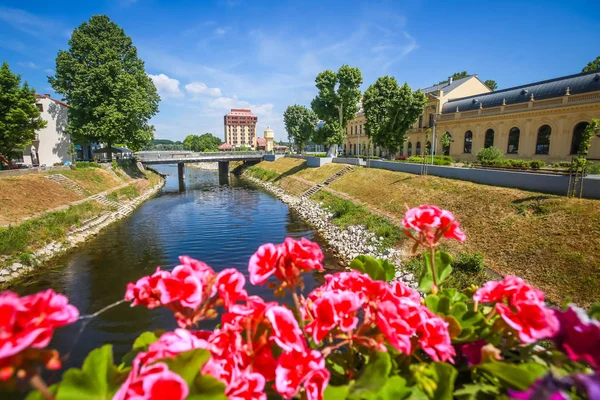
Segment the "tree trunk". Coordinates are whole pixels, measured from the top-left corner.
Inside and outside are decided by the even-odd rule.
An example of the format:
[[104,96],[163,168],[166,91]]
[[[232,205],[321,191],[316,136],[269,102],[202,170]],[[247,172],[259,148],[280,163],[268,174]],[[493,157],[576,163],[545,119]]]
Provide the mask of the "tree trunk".
[[112,162],[112,144],[110,143],[107,144],[108,154],[108,161],[111,162]]

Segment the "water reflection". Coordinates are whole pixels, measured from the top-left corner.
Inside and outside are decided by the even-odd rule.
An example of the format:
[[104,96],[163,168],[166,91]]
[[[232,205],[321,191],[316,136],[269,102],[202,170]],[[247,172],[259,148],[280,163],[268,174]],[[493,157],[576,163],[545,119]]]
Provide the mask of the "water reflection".
[[[184,254],[203,260],[217,271],[232,267],[241,271],[247,276],[247,262],[252,253],[264,242],[281,243],[286,236],[320,241],[315,232],[282,202],[231,175],[228,184],[222,185],[217,172],[186,168],[186,191],[179,193],[177,174],[177,166],[158,166],[161,172],[169,174],[166,184],[157,197],[145,203],[126,219],[112,225],[79,249],[55,261],[53,266],[13,289],[23,295],[51,287],[58,292],[66,294],[82,314],[90,314],[123,298],[126,284],[154,271],[157,265],[169,270],[177,264],[177,257]],[[117,360],[129,350],[134,338],[143,330],[174,329],[175,323],[170,312],[165,310],[147,310],[122,304],[93,319],[85,329],[84,335],[74,344],[82,323],[58,330],[53,345],[63,353],[73,350],[65,366],[80,366],[87,352],[106,343],[113,343]],[[267,300],[274,300],[271,291],[263,287],[253,287],[248,284],[249,293],[262,296]],[[324,279],[320,273],[304,278],[308,291]],[[326,266],[332,269],[337,262],[326,253]],[[201,328],[212,328],[215,322],[210,320]]]

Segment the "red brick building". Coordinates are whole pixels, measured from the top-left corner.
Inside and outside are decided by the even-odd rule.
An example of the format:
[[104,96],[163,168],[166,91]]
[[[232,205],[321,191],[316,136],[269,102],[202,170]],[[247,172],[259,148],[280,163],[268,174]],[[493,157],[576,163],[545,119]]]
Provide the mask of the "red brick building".
[[233,148],[246,147],[256,148],[256,132],[257,116],[252,113],[250,109],[232,109],[229,113],[224,116],[224,133],[225,143],[231,145]]

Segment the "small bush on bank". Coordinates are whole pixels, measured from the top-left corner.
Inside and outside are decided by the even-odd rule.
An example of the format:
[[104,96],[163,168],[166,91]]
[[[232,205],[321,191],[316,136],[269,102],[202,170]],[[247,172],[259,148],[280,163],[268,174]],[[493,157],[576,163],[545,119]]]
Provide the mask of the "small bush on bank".
[[456,269],[468,273],[474,274],[485,270],[484,262],[484,258],[482,254],[478,252],[465,251],[460,253],[453,261],[452,266]]
[[478,151],[476,156],[479,161],[483,164],[491,163],[499,161],[504,159],[504,155],[501,150],[493,146],[481,149]]
[[600,174],[600,162],[596,163],[592,163],[590,162],[589,161],[587,170],[588,174],[594,174],[592,175],[599,174]]
[[[431,164],[431,156],[426,156],[425,158],[420,156],[414,156],[399,158],[404,156],[400,156],[395,159],[395,161],[402,162],[420,164]],[[435,155],[433,165],[441,165],[445,166],[452,165],[453,161],[451,157],[449,156]]]
[[272,170],[268,170],[260,167],[254,166],[247,168],[247,172],[252,176],[263,181],[271,181],[277,178],[279,175],[278,173]]
[[532,169],[536,169],[536,170],[541,168],[545,166],[546,165],[545,162],[538,160],[533,160],[531,161],[530,162],[530,166]]

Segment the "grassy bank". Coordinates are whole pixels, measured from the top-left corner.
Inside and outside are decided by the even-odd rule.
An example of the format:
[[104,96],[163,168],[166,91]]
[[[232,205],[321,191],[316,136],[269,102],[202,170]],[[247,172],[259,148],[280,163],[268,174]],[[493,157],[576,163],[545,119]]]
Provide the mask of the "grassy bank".
[[[467,251],[483,254],[486,266],[503,275],[514,274],[520,276],[546,292],[549,299],[560,304],[567,299],[584,306],[600,299],[600,232],[600,201],[573,199],[507,188],[496,187],[430,176],[421,176],[376,169],[356,168],[331,184],[331,188],[359,201],[369,208],[394,215],[399,219],[403,217],[407,205],[411,207],[421,204],[434,204],[452,211],[460,221],[468,237],[464,244],[451,243],[449,250],[456,254]],[[271,180],[277,183],[282,180],[282,175],[290,177],[309,174],[319,180],[326,173],[305,171],[297,165],[290,167],[290,162],[303,160],[282,159],[272,163],[264,162],[256,165],[265,170],[275,172],[277,176],[271,175]],[[361,221],[354,212],[347,219]],[[293,185],[293,179],[285,184]],[[400,239],[399,246],[406,245]]]

